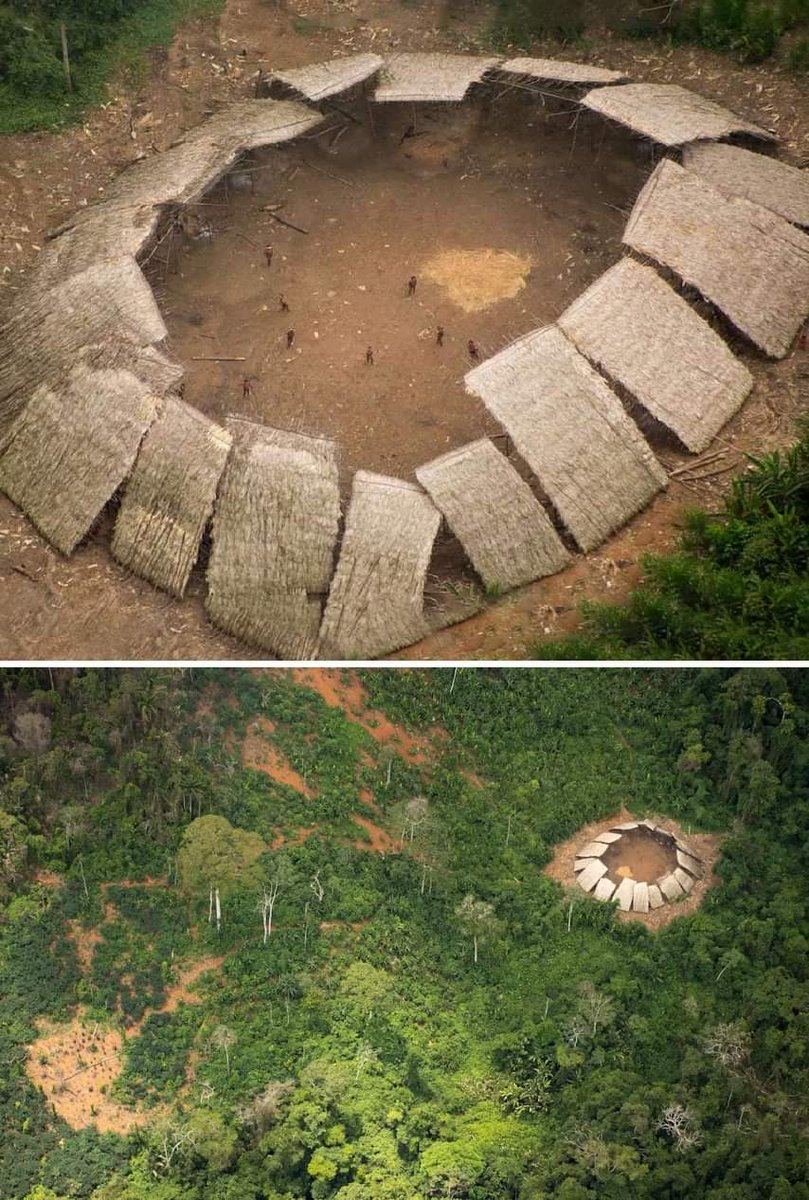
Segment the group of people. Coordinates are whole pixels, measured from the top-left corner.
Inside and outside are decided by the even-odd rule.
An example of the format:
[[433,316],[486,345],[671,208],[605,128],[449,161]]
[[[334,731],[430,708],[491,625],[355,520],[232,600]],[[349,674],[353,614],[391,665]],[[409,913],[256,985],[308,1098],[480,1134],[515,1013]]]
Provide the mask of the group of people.
[[[470,358],[475,361],[480,360],[480,352],[478,344],[470,338],[467,344],[467,350]],[[418,284],[417,275],[410,275],[407,284],[407,295],[411,298],[415,296]],[[435,345],[441,348],[444,344],[445,330],[442,324],[438,324],[435,333]],[[246,375],[243,379],[243,399],[249,399],[252,395],[252,380]],[[271,268],[274,254],[274,247],[268,243],[264,248],[267,268]],[[374,348],[370,345],[366,348],[365,357],[366,366],[375,366]],[[288,329],[286,335],[286,346],[288,350],[293,348],[295,340],[295,329]],[[282,313],[290,313],[290,307],[284,295],[279,294],[279,308]]]

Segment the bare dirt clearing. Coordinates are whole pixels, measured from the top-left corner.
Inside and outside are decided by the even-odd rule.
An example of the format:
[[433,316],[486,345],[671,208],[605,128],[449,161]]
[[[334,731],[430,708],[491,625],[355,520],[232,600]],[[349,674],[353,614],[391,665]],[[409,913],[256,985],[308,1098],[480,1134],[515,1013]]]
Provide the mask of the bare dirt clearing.
[[[187,367],[185,399],[221,423],[232,413],[334,439],[338,444],[344,495],[356,470],[363,468],[412,480],[415,467],[483,435],[505,436],[481,402],[463,389],[470,338],[486,358],[532,327],[551,321],[620,254],[621,213],[629,209],[648,174],[648,156],[620,133],[600,130],[572,142],[569,115],[562,106],[546,111],[527,95],[510,93],[495,102],[420,107],[415,133],[410,105],[376,106],[372,130],[364,104],[352,106],[358,124],[343,124],[344,135],[329,150],[326,136],[254,155],[254,171],[236,177],[245,190],[221,186],[194,210],[212,236],[174,238],[163,264],[155,255],[148,272],[168,325],[171,351]],[[283,204],[282,215],[310,232],[306,235],[276,223],[266,205]],[[415,295],[407,295],[410,276],[417,278]],[[219,354],[238,362],[211,362]],[[269,268],[264,251],[273,246]]]
[[[427,0],[416,8],[368,0],[349,8],[321,0],[299,0],[292,9],[252,0],[230,0],[220,20],[186,25],[168,52],[155,52],[152,74],[133,96],[113,87],[108,105],[89,114],[83,125],[59,135],[39,134],[3,139],[0,145],[0,184],[4,205],[4,237],[0,244],[3,304],[11,303],[22,277],[39,252],[46,230],[60,224],[77,206],[94,201],[127,162],[166,146],[223,102],[252,94],[252,78],[259,68],[294,66],[357,50],[488,50],[482,36],[492,14],[485,6],[448,6]],[[195,572],[186,599],[175,602],[118,567],[110,558],[108,520],[69,561],[54,552],[5,498],[0,501],[0,653],[11,659],[245,659],[264,657],[213,629],[203,616],[203,578]],[[683,509],[698,504],[715,509],[736,471],[744,469],[743,449],[761,453],[792,440],[795,416],[806,409],[807,355],[799,351],[779,364],[756,364],[757,388],[741,414],[723,432],[727,452],[720,474],[696,482],[673,481],[667,493],[592,556],[577,559],[567,571],[511,594],[467,622],[434,635],[401,655],[412,658],[524,657],[531,642],[578,627],[581,599],[623,599],[642,576],[640,558],[645,551],[671,547]],[[809,157],[809,97],[801,80],[776,61],[745,66],[701,50],[629,41],[588,33],[589,60],[627,72],[636,80],[680,83],[778,132],[785,160],[801,163]],[[536,46],[536,53],[579,58],[576,49],[551,43]],[[511,251],[490,236],[483,244]],[[502,306],[519,306],[520,294]]]
[[[59,1115],[75,1129],[94,1125],[102,1132],[125,1133],[154,1119],[157,1110],[140,1111],[120,1103],[109,1093],[123,1067],[123,1056],[128,1038],[137,1036],[149,1012],[128,1031],[126,1040],[120,1029],[111,1028],[101,1029],[98,1021],[89,1019],[86,1008],[80,1007],[72,1021],[65,1023],[41,1022],[40,1035],[30,1047],[26,1067],[32,1082],[42,1090]],[[206,972],[220,968],[225,959],[211,956],[180,969],[176,982],[168,987],[163,1005],[155,1011],[167,1013],[175,1011],[180,1003],[194,1004],[199,1002],[192,987]],[[92,939],[85,936],[80,941],[86,952],[80,952],[81,967],[87,973],[92,961]]]
[[[659,929],[678,917],[692,914],[701,904],[707,891],[718,882],[714,869],[720,853],[723,839],[720,835],[693,833],[670,818],[660,818],[651,814],[659,829],[685,840],[702,861],[705,873],[704,878],[696,882],[691,892],[682,900],[667,904],[646,914],[632,911],[616,910],[617,919],[641,921],[652,929]],[[544,869],[544,873],[559,882],[577,898],[584,895],[575,881],[574,862],[582,846],[596,838],[600,832],[620,823],[640,819],[626,808],[579,828],[572,837],[556,845],[553,859]],[[646,872],[654,867],[654,863],[643,854],[633,852],[630,845],[631,860],[625,856],[615,866],[628,866],[634,872],[643,872],[630,876],[640,880],[646,878]],[[603,903],[593,899],[591,903]]]

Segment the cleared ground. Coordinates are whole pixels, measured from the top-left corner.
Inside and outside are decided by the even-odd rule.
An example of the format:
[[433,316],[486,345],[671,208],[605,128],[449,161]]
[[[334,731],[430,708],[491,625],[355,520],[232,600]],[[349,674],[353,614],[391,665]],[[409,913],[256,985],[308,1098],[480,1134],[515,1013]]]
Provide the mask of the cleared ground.
[[[4,204],[4,237],[0,242],[0,303],[8,306],[40,250],[47,230],[59,225],[80,205],[94,202],[127,163],[168,145],[220,104],[252,94],[254,73],[273,67],[294,66],[356,51],[424,50],[489,51],[484,35],[492,14],[484,4],[447,6],[439,0],[425,0],[417,6],[365,0],[353,7],[312,0],[277,7],[258,0],[230,0],[220,21],[194,22],[181,30],[169,52],[155,54],[150,75],[135,90],[112,86],[108,105],[89,114],[83,126],[58,135],[28,135],[0,141],[0,183]],[[203,613],[204,578],[195,571],[185,601],[175,602],[117,566],[108,553],[110,522],[107,518],[69,561],[56,554],[5,496],[0,500],[0,653],[11,659],[194,659],[257,658],[261,655],[212,628]],[[740,415],[722,431],[724,458],[699,479],[674,478],[667,492],[595,554],[577,560],[564,573],[512,593],[477,617],[437,634],[401,655],[426,659],[523,657],[530,642],[577,627],[580,599],[623,599],[642,575],[642,553],[672,546],[682,511],[698,504],[714,510],[734,475],[746,467],[743,451],[766,452],[793,440],[796,415],[806,409],[807,353],[798,351],[780,363],[752,362],[757,388]],[[699,49],[621,40],[588,33],[587,58],[651,82],[677,82],[778,131],[784,159],[801,165],[809,155],[809,98],[801,81],[774,62],[746,66]],[[582,58],[577,49],[549,42],[535,52]],[[614,237],[624,218],[615,212]],[[499,245],[490,237],[479,244]]]
[[[504,435],[479,401],[465,393],[462,380],[470,366],[469,339],[488,357],[517,336],[551,320],[619,255],[622,223],[649,171],[649,156],[625,137],[600,126],[574,138],[570,103],[547,106],[526,93],[512,91],[463,106],[351,106],[358,125],[335,114],[325,136],[257,155],[251,172],[240,173],[194,210],[193,234],[178,234],[152,261],[151,276],[169,325],[171,349],[187,368],[185,399],[219,421],[234,411],[261,421],[333,437],[340,447],[344,487],[359,467],[412,479],[415,466],[484,434]],[[268,205],[281,216],[308,231],[307,235],[277,223]],[[410,276],[417,278],[415,294],[407,295]],[[273,247],[269,268],[263,248]],[[240,361],[209,361],[219,355]]]

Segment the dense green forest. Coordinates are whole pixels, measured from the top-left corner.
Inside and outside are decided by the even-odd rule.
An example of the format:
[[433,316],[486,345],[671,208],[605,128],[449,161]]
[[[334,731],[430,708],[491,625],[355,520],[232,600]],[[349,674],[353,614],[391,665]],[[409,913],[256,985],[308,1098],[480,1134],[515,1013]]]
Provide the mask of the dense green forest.
[[146,50],[169,45],[179,22],[190,17],[219,12],[225,0],[4,0],[0,0],[0,134],[9,134],[42,128],[56,128],[77,121],[88,106],[104,101],[106,84],[116,72],[122,72],[132,84],[142,78],[147,67]]
[[552,643],[538,643],[532,647],[531,658],[588,659],[809,660],[809,423],[804,420],[799,438],[792,448],[751,460],[751,470],[735,480],[723,510],[713,515],[697,509],[687,514],[678,553],[645,556],[645,581],[624,605],[589,603],[583,606],[584,632]]
[[[0,681],[0,1198],[118,1200],[528,1200],[626,1197],[797,1200],[809,1197],[806,1097],[809,1093],[809,674],[796,670],[377,670],[362,675],[371,703],[419,737],[423,753],[403,753],[283,671],[53,669],[3,670]],[[582,894],[574,898],[543,871],[560,839],[624,806],[722,836],[719,881],[696,910],[655,931]],[[78,1063],[53,1095],[32,1081],[55,1064],[28,1049],[43,1030],[81,1029]],[[282,782],[242,762],[242,738],[259,717],[273,748],[299,774]],[[123,1038],[114,1079],[81,1098],[82,1070],[114,1038]],[[371,816],[393,839],[388,853],[369,853],[354,814]],[[103,1133],[92,1119],[111,1102],[140,1120]],[[165,1000],[193,963],[214,965],[177,1004]],[[63,1103],[84,1103],[84,1128],[59,1116]]]
[[[169,43],[178,24],[187,17],[219,12],[225,0],[0,0],[0,133],[21,132],[39,128],[56,128],[78,119],[88,106],[103,101],[105,83],[121,70],[137,78],[145,66],[144,50]],[[530,46],[535,39],[546,37],[586,47],[588,37],[606,30],[626,36],[698,44],[749,61],[759,61],[773,54],[784,34],[790,34],[789,66],[804,72],[809,64],[809,0],[677,0],[655,5],[633,0],[493,0],[487,38],[492,46]],[[420,0],[400,0],[417,8]]]

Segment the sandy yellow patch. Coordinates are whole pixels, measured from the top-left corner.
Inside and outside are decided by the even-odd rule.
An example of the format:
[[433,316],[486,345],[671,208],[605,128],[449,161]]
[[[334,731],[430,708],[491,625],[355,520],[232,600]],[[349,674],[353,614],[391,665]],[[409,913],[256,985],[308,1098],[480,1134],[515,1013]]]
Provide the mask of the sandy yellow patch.
[[620,876],[624,878],[633,878],[633,872],[631,867],[622,865],[617,868],[615,873]]
[[526,277],[532,265],[530,259],[508,251],[488,249],[443,251],[427,262],[422,268],[421,274],[444,289],[453,302],[467,312],[481,311],[502,300],[514,298],[525,286]]

